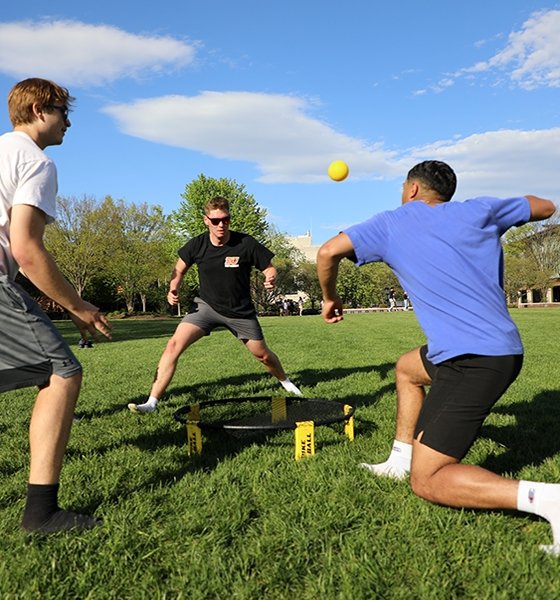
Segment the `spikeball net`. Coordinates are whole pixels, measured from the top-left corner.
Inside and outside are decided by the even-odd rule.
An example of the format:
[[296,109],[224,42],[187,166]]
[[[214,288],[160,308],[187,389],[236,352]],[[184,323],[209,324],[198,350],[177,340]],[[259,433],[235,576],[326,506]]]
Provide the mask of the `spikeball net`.
[[257,396],[259,397],[232,398],[210,401],[204,401],[181,408],[174,413],[174,418],[179,422],[186,425],[188,455],[202,454],[202,431],[222,431],[240,437],[257,433],[266,433],[285,430],[294,430],[295,459],[299,459],[315,454],[314,428],[318,426],[331,425],[337,423],[344,423],[344,431],[349,440],[354,440],[354,407],[339,401],[278,396]]

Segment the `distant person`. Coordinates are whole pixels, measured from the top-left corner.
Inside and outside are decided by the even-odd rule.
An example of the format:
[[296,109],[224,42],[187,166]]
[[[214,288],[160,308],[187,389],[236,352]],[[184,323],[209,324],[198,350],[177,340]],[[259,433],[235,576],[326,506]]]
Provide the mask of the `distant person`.
[[54,162],[43,152],[46,147],[62,144],[66,132],[70,126],[69,113],[73,99],[67,90],[48,80],[33,78],[18,82],[9,93],[8,104],[13,131],[0,136],[0,318],[2,325],[0,349],[0,392],[34,386],[40,387],[30,420],[30,468],[26,502],[21,526],[28,532],[49,533],[71,529],[89,529],[101,524],[101,519],[61,509],[57,504],[60,474],[82,380],[82,367],[60,334],[39,306],[15,281],[19,268],[37,288],[67,311],[84,340],[98,331],[110,339],[110,325],[98,308],[83,300],[65,278],[43,244],[44,227],[56,218],[57,171]]
[[388,294],[389,312],[392,312],[396,307],[396,301],[394,288],[390,288]]
[[276,377],[287,392],[301,396],[301,391],[288,378],[276,354],[268,348],[250,295],[250,276],[254,266],[265,275],[264,287],[271,290],[276,283],[277,271],[271,262],[273,253],[248,234],[231,231],[229,203],[225,198],[215,197],[206,204],[203,218],[208,231],[192,239],[179,250],[179,258],[174,269],[167,298],[170,304],[178,303],[178,291],[185,274],[192,265],[198,265],[200,291],[193,309],[183,318],[161,356],[148,400],[142,404],[129,403],[128,407],[132,412],[141,413],[153,412],[172,379],[180,356],[190,346],[219,327],[225,327],[242,342],[251,353]]
[[301,316],[303,315],[304,305],[304,301],[302,297],[300,296],[298,300],[298,306],[299,316]]
[[[389,264],[413,300],[415,312],[427,338],[427,344],[403,355],[396,365],[397,417],[395,441],[389,458],[383,463],[362,465],[373,473],[400,479],[410,474],[411,487],[417,495],[433,503],[461,508],[518,510],[538,515],[548,520],[552,526],[553,546],[542,546],[547,551],[560,555],[560,485],[529,481],[513,481],[475,465],[461,463],[477,436],[483,422],[495,403],[517,377],[523,363],[523,349],[519,333],[508,312],[502,283],[503,265],[500,238],[510,227],[548,218],[555,212],[555,205],[549,200],[531,196],[503,199],[483,197],[460,202],[449,202],[455,190],[456,178],[452,169],[441,161],[424,161],[410,170],[403,186],[401,208],[381,213],[329,240],[319,250],[317,267],[324,298],[323,317],[328,324],[343,320],[342,302],[336,291],[338,263],[346,256],[361,265],[382,260]],[[431,386],[427,395],[424,386]]]
[[403,309],[404,311],[408,311],[410,306],[410,303],[409,298],[407,293],[405,292],[403,296]]

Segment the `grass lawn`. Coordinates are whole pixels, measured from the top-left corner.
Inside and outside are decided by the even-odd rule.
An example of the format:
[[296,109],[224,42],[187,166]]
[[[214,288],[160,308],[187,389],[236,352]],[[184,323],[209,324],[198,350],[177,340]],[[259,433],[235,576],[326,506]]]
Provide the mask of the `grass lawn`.
[[[281,388],[227,331],[214,332],[184,354],[167,396],[153,415],[137,416],[126,410],[127,402],[144,402],[159,356],[178,321],[115,321],[113,342],[96,344],[93,349],[77,349],[78,335],[70,323],[58,323],[85,367],[83,389],[62,475],[60,501],[64,507],[94,512],[105,519],[105,527],[81,534],[61,534],[43,539],[26,536],[19,530],[28,468],[27,428],[35,391],[30,389],[3,394],[0,415],[0,599],[151,598],[228,599],[497,599],[560,598],[560,559],[542,554],[537,545],[552,542],[548,522],[525,514],[451,509],[428,504],[413,495],[407,483],[375,477],[358,467],[360,461],[384,461],[393,438],[395,411],[394,364],[398,355],[424,342],[413,313],[349,314],[341,324],[328,326],[317,316],[261,319],[267,340],[306,397],[341,400],[356,407],[356,438],[348,442],[339,426],[316,428],[316,456],[295,462],[292,431],[265,437],[236,438],[223,434],[205,434],[202,456],[187,457],[185,427],[172,418],[177,409],[200,400],[279,394]],[[560,483],[560,311],[552,309],[514,310],[527,350],[522,374],[494,409],[466,460],[508,476]]]

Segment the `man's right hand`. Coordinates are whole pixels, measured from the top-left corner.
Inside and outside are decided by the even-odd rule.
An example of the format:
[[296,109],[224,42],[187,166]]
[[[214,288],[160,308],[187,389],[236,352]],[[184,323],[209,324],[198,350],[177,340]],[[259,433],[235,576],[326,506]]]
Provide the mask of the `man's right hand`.
[[179,303],[179,299],[177,290],[171,290],[168,292],[167,299],[169,304],[171,305],[175,305]]
[[342,300],[337,295],[334,299],[330,300],[323,300],[322,315],[324,320],[328,323],[335,323],[339,322],[343,320],[343,307]]
[[97,340],[98,338],[97,333],[99,332],[109,339],[112,339],[111,331],[112,327],[105,315],[94,305],[86,301],[82,301],[81,305],[73,312],[69,312],[71,319],[80,332],[83,339],[86,339],[90,336]]

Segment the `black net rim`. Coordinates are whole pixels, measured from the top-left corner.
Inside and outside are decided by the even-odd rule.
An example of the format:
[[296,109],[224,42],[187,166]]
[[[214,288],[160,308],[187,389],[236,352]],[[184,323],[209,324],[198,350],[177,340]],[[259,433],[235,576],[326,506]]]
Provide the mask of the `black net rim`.
[[[195,421],[186,418],[193,406],[199,405],[201,413],[204,408],[219,405],[252,402],[256,403],[266,401],[270,402],[278,396],[256,396],[254,397],[240,397],[203,401],[182,407],[173,413],[174,419],[182,424],[195,423],[202,429],[236,431],[267,431],[290,430],[296,429],[296,423],[283,422],[268,424],[253,424],[249,425],[228,423],[224,421],[205,421],[203,417]],[[335,400],[329,400],[316,398],[286,397],[286,406],[308,403],[331,408],[335,405],[340,407],[340,415],[326,418],[312,419],[315,426],[325,426],[348,421],[354,414],[355,408],[347,403]],[[349,406],[348,412],[344,413],[344,406]]]

